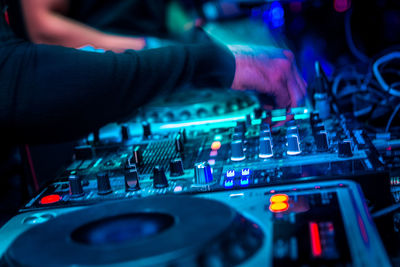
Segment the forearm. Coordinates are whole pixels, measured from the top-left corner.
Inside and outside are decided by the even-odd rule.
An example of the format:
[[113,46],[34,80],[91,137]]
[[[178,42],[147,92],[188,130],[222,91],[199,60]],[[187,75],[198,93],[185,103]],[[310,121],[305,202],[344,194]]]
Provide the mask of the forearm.
[[[197,86],[230,87],[233,79],[235,65],[233,56],[227,50],[210,45],[172,47],[136,52],[132,51],[122,54],[107,53],[103,54],[87,53],[71,49],[49,46],[23,44],[15,49],[12,56],[14,64],[11,72],[4,71],[0,73],[0,81],[8,81],[12,84],[0,84],[10,92],[2,96],[3,103],[0,107],[9,107],[5,110],[13,110],[12,114],[3,113],[0,120],[6,127],[6,131],[14,138],[28,142],[46,142],[77,138],[100,126],[127,116],[137,108],[145,103],[162,91],[170,91],[184,84],[191,83]],[[11,82],[18,79],[18,83],[13,85]]]
[[91,45],[97,48],[101,48],[107,50],[111,50],[115,52],[122,52],[128,49],[140,50],[145,46],[145,42],[143,38],[136,38],[107,34],[68,18],[54,13],[47,13],[42,16],[40,20],[33,25],[28,25],[28,30],[31,40],[36,43],[43,44],[49,44],[60,45],[68,47],[77,48],[87,45]]

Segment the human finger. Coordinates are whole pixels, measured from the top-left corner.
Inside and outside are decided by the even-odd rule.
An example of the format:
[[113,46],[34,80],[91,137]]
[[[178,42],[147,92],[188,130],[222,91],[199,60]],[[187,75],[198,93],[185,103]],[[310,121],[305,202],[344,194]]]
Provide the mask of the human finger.
[[305,80],[303,79],[298,70],[296,66],[293,66],[293,72],[297,82],[300,88],[303,95],[305,96],[307,92],[306,90],[307,86],[307,84]]
[[300,105],[302,105],[303,99],[304,98],[303,95],[305,94],[302,93],[301,84],[298,84],[297,80],[294,74],[292,73],[288,73],[287,82],[287,86],[288,94],[290,95],[291,103],[290,107],[296,107]]

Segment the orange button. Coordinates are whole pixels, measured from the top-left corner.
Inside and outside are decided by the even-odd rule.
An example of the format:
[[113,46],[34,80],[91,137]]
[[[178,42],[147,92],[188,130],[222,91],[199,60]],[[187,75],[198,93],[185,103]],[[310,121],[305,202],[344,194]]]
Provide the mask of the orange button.
[[219,150],[221,147],[221,142],[217,141],[214,141],[211,146],[211,149],[214,150]]
[[289,204],[286,202],[279,202],[277,203],[273,203],[269,206],[269,210],[273,212],[283,212],[289,209]]
[[283,202],[287,202],[289,199],[288,195],[284,194],[276,194],[272,196],[271,195],[270,202],[272,203]]

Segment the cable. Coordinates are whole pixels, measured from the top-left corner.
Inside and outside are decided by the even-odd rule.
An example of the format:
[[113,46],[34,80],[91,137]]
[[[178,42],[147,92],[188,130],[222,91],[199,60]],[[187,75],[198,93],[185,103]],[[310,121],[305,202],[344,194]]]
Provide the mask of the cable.
[[39,185],[36,174],[34,167],[33,161],[32,159],[30,150],[29,145],[25,145],[25,150],[28,162],[28,163],[30,170],[33,182],[34,187],[36,192],[38,192],[40,188]]
[[390,128],[392,122],[394,118],[400,109],[400,104],[398,104],[394,110],[391,116],[390,117],[385,129],[385,132],[388,132]]
[[388,93],[397,97],[400,97],[400,91],[398,90],[393,89],[392,86],[388,85],[382,76],[379,70],[379,66],[387,62],[397,58],[400,58],[400,52],[392,52],[381,57],[374,62],[373,67],[373,72],[378,82],[384,91],[388,92]]
[[396,204],[392,205],[376,212],[371,215],[373,219],[380,217],[381,217],[390,213],[394,211],[395,211],[400,208],[400,204]]

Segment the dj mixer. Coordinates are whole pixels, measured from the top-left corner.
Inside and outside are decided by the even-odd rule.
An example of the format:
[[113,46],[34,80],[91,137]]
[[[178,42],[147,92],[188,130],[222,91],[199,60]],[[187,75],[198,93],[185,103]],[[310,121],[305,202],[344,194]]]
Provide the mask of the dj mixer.
[[[223,111],[214,107],[219,101],[208,101],[219,96],[220,92],[210,92],[203,95],[204,105],[209,107],[207,116],[195,109],[193,102],[173,109],[174,103],[167,101],[171,111],[154,116],[157,110],[167,110],[164,102],[157,102],[142,110],[131,121],[106,126],[80,142],[74,149],[73,160],[38,194],[20,209],[20,213],[8,222],[0,231],[3,238],[0,244],[1,266],[41,266],[42,261],[51,266],[234,266],[388,266],[390,263],[368,210],[370,203],[377,209],[390,205],[392,199],[390,179],[384,161],[366,133],[346,114],[322,114],[310,108],[304,107],[268,111],[261,109],[256,99],[246,95],[240,96],[233,92],[228,104],[223,105]],[[180,119],[176,114],[184,114],[189,109],[191,115]]]

